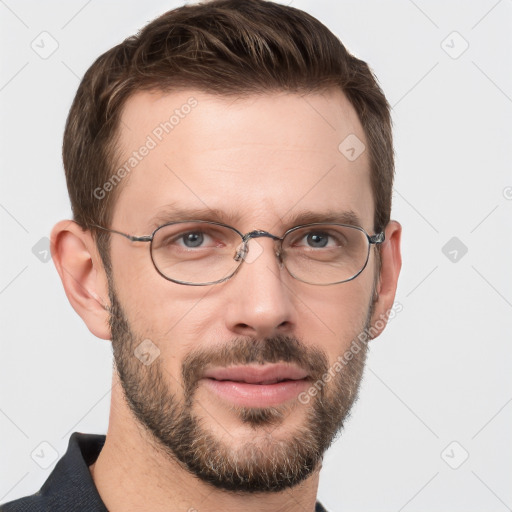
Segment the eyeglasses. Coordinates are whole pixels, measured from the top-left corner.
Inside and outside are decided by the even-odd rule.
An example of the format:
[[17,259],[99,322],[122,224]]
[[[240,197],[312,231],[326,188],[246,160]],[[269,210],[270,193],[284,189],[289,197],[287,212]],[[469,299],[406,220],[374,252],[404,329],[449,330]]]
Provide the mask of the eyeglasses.
[[254,230],[244,235],[235,228],[221,223],[200,220],[188,221],[184,220],[165,224],[155,229],[151,235],[143,236],[134,236],[115,230],[96,225],[91,226],[112,233],[119,234],[133,242],[149,242],[151,259],[157,272],[166,279],[179,284],[197,286],[212,285],[226,281],[237,272],[243,261],[251,262],[259,256],[253,248],[253,255],[249,256],[249,240],[268,236],[276,242],[275,253],[280,263],[292,277],[302,282],[314,285],[327,285],[338,284],[352,280],[358,276],[367,265],[371,246],[382,243],[385,238],[384,232],[369,236],[362,227],[332,223],[315,223],[297,226],[286,231],[281,238],[263,230]]

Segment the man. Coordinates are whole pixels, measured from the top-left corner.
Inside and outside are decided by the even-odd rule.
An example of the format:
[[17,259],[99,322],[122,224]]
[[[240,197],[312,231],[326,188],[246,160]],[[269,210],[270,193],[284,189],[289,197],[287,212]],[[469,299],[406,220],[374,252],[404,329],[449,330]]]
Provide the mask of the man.
[[96,337],[112,341],[115,362],[110,419],[107,436],[73,433],[66,452],[39,493],[2,506],[3,511],[61,510],[114,511],[324,510],[316,498],[323,455],[342,427],[358,392],[369,340],[381,333],[392,306],[400,267],[400,224],[390,220],[393,156],[389,107],[367,65],[349,54],[335,36],[317,20],[297,9],[261,0],[218,0],[171,10],[99,58],[85,74],[70,111],[64,135],[63,157],[74,220],[59,222],[52,231],[52,255],[70,303]]

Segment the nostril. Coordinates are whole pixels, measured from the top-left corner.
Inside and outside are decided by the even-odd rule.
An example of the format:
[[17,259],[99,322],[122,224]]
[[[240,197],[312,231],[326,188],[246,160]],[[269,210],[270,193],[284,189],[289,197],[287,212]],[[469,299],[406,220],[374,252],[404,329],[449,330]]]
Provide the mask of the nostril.
[[257,330],[246,323],[239,323],[234,326],[234,329],[237,334],[242,336],[255,337],[257,336]]

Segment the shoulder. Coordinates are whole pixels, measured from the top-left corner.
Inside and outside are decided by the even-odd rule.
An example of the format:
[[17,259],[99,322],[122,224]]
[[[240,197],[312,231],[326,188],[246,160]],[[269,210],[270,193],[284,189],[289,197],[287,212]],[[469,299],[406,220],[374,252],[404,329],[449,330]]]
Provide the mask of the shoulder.
[[315,507],[315,512],[328,512],[326,508],[318,501],[317,500]]
[[30,496],[24,497],[10,502],[0,506],[0,512],[50,512],[53,508],[52,499],[41,495],[39,490],[38,492]]
[[95,461],[105,441],[105,436],[77,433],[71,435],[67,451],[57,464],[39,491],[29,496],[23,497],[0,506],[0,512],[70,512],[86,510],[90,512],[108,512],[95,487],[88,466]]

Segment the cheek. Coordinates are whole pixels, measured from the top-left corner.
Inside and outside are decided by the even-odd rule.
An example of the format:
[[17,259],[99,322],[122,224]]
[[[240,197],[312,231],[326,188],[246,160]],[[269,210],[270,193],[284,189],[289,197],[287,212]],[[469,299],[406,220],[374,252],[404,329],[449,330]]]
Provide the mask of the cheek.
[[362,278],[364,273],[354,280],[330,287],[324,287],[320,292],[305,294],[300,298],[303,303],[303,311],[299,312],[300,322],[299,326],[300,335],[307,343],[316,344],[325,350],[331,361],[348,349],[355,338],[364,330],[369,311],[371,297],[373,273],[368,272],[368,278]]
[[168,372],[177,379],[181,378],[181,364],[186,355],[199,346],[210,343],[216,339],[216,328],[212,320],[219,318],[220,312],[214,311],[208,288],[184,286],[167,281],[151,268],[156,276],[143,280],[137,280],[116,284],[119,299],[128,318],[132,331],[139,342],[148,339],[158,347],[161,357]]
[[148,335],[152,332],[160,334],[179,326],[188,314],[205,294],[206,290],[193,287],[180,285],[167,280],[158,273],[152,262],[148,246],[140,244],[122,245],[112,243],[112,259],[113,275],[116,291],[127,315],[135,326],[142,327],[146,332],[138,330],[139,334]]

